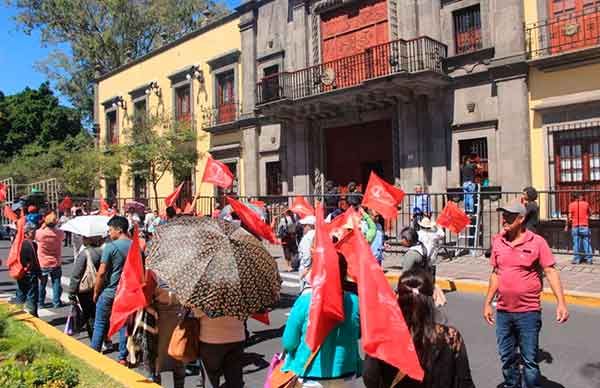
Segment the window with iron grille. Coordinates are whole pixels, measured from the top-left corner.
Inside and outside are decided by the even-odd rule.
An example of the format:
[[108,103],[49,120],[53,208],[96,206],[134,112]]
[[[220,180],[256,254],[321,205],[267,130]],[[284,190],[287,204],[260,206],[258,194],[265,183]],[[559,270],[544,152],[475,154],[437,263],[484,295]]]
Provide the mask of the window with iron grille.
[[479,5],[466,8],[453,12],[454,28],[455,50],[457,55],[471,52],[479,50],[483,47],[482,41],[481,24],[481,14]]
[[143,125],[146,119],[147,113],[147,103],[146,98],[144,98],[134,102],[134,123],[139,126]]
[[554,155],[556,170],[556,179],[558,184],[563,186],[565,185],[574,188],[585,188],[581,185],[586,185],[593,182],[600,182],[600,127],[594,127],[577,130],[571,130],[559,132],[554,135],[555,147]]
[[282,173],[282,167],[280,161],[276,161],[274,162],[267,162],[265,166],[266,171],[267,191],[267,195],[282,195],[282,181],[281,177]]
[[191,118],[191,106],[190,85],[185,85],[175,89],[175,117],[177,121],[189,122]]
[[117,112],[113,110],[114,111],[107,112],[106,115],[107,140],[107,144],[118,144],[118,139],[117,116]]

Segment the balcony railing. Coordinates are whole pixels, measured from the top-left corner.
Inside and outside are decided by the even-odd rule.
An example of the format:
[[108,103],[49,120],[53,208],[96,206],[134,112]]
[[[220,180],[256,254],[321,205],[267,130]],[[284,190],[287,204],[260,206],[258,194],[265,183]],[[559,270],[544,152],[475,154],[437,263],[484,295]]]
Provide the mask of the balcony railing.
[[204,129],[226,124],[234,122],[238,120],[240,115],[241,109],[240,103],[236,101],[236,102],[227,103],[208,108],[202,108],[202,128]]
[[415,73],[425,71],[444,73],[443,62],[447,55],[447,46],[428,37],[422,37],[407,41],[402,39],[371,47],[357,54],[292,72],[279,73],[262,79],[257,85],[257,102],[261,104],[282,99],[298,99],[345,88],[356,86],[367,80],[403,73]]
[[567,15],[530,24],[525,27],[528,58],[535,59],[565,53],[584,48],[600,45],[600,6],[586,8],[583,12],[571,13]]

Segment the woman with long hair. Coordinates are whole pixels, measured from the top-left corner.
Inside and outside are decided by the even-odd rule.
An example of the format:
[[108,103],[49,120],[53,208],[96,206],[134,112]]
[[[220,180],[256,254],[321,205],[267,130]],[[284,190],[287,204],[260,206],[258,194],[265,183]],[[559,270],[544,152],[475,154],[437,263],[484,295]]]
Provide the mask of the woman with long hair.
[[403,273],[399,281],[397,291],[399,304],[411,334],[420,363],[425,372],[424,380],[421,382],[405,377],[392,386],[397,379],[398,369],[378,359],[367,356],[364,363],[363,380],[367,388],[475,388],[471,375],[466,348],[461,335],[456,328],[436,323],[433,297],[434,287],[431,275],[422,269],[413,269]]

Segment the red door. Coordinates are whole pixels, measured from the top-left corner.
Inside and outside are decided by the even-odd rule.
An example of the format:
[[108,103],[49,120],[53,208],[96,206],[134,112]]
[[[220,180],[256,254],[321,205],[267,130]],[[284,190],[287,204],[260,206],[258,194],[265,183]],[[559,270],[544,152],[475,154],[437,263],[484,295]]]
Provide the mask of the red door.
[[600,0],[549,0],[551,20],[549,26],[551,53],[557,53],[564,52],[586,47],[600,44]]
[[218,124],[221,124],[231,122],[235,120],[236,106],[234,99],[234,74],[232,72],[221,76],[219,79],[218,86]]
[[[356,85],[367,78],[367,74],[373,74],[373,55],[365,55],[366,49],[376,45],[388,42],[389,38],[388,31],[387,0],[367,0],[323,14],[321,20],[322,50],[322,58],[325,69],[330,68],[335,72],[335,87],[340,88]],[[378,64],[387,64],[380,54]]]

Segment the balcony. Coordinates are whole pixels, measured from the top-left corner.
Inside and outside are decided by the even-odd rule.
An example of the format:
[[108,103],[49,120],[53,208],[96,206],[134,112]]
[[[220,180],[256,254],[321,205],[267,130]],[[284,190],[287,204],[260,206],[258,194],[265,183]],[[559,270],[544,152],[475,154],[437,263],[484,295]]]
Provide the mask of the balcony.
[[241,106],[239,102],[235,101],[236,102],[227,103],[208,108],[202,108],[201,115],[202,113],[202,129],[207,129],[229,124],[236,122],[240,118]]
[[[444,80],[446,78],[444,66],[444,60],[447,55],[447,46],[428,37],[422,37],[411,40],[397,40],[371,47],[360,53],[292,72],[283,72],[262,79],[257,85],[257,105],[264,105],[284,100],[293,101],[330,93],[335,91],[348,90],[372,82],[389,79],[393,76],[404,75],[415,83],[414,75],[421,73],[432,75],[436,78]],[[405,85],[395,84],[395,88]]]
[[568,62],[579,61],[600,57],[600,16],[600,5],[586,8],[581,12],[575,12],[562,16],[529,24],[525,27],[527,56],[528,60],[551,63],[558,65]]

